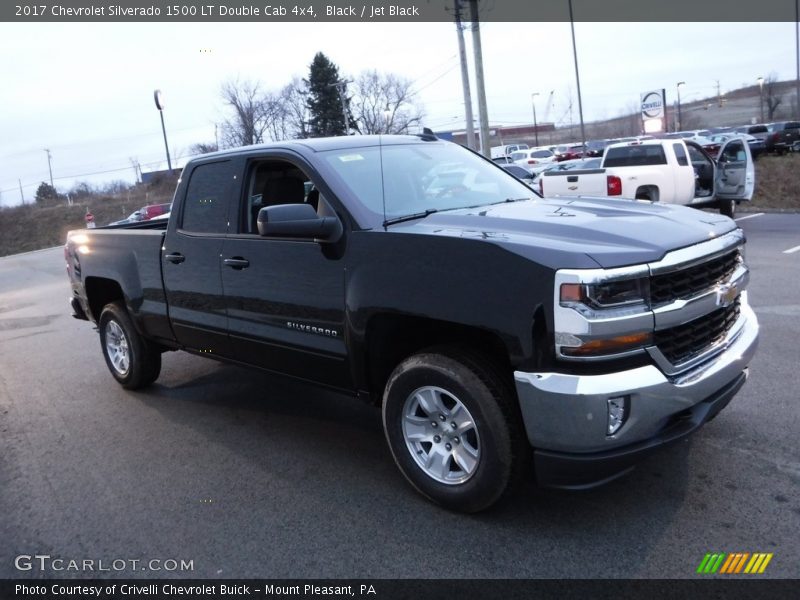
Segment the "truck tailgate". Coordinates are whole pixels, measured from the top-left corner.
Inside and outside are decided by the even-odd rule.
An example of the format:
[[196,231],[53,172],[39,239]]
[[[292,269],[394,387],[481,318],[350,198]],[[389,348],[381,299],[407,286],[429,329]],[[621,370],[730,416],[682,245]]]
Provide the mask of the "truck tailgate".
[[606,169],[577,169],[565,171],[550,171],[543,173],[541,181],[541,191],[545,197],[562,196],[607,196]]

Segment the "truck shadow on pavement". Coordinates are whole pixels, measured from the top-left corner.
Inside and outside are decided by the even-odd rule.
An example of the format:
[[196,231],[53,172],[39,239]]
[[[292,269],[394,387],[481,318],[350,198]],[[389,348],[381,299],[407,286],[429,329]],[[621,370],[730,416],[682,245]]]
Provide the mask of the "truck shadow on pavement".
[[[224,364],[216,364],[179,354],[166,357],[162,377],[153,387],[133,394],[137,400],[180,428],[190,427],[194,445],[201,449],[197,460],[215,463],[202,449],[221,448],[238,456],[232,467],[228,460],[225,474],[204,470],[208,479],[238,480],[236,471],[252,494],[251,519],[272,522],[279,516],[305,532],[306,538],[298,542],[302,548],[323,534],[310,532],[302,515],[315,514],[312,523],[326,522],[321,531],[335,531],[346,552],[364,552],[364,538],[382,540],[372,551],[390,562],[393,553],[404,552],[417,543],[420,528],[426,531],[426,545],[454,545],[475,560],[455,568],[448,566],[449,576],[494,577],[551,577],[561,573],[550,558],[543,562],[535,557],[569,555],[572,563],[589,565],[583,576],[629,576],[638,573],[649,549],[672,524],[686,497],[691,441],[652,456],[630,474],[603,487],[585,491],[544,490],[528,479],[513,495],[489,511],[476,515],[459,515],[437,507],[412,490],[395,466],[383,436],[380,411],[358,400],[281,377]],[[308,576],[435,576],[435,572],[388,568],[384,574],[348,570],[310,571]],[[219,519],[234,519],[231,514],[217,513]]]

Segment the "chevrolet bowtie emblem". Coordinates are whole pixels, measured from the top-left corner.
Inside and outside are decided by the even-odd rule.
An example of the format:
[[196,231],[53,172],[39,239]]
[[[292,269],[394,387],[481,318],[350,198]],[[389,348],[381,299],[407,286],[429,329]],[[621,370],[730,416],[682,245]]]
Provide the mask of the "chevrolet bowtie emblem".
[[720,307],[728,307],[734,302],[739,293],[736,284],[726,283],[720,285],[717,290],[716,301],[716,305]]

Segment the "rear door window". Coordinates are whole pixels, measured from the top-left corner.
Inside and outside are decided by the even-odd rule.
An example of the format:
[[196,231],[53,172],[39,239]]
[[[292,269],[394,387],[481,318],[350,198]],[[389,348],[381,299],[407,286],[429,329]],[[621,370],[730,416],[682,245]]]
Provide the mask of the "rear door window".
[[227,233],[228,227],[231,185],[233,180],[233,171],[231,160],[211,163],[202,164],[194,168],[191,174],[182,211],[181,228],[184,232],[197,233]]
[[604,167],[610,167],[637,166],[646,166],[666,164],[666,158],[663,149],[660,145],[636,145],[632,146],[626,146],[608,149],[605,154]]
[[677,143],[672,145],[673,146],[677,161],[680,166],[688,166],[688,158],[684,149],[683,145]]

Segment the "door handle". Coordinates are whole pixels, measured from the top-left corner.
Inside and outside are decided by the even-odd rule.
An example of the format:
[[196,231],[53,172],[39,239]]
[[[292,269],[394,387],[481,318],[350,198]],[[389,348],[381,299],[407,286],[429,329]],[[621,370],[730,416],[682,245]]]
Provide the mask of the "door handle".
[[179,253],[171,253],[173,254],[168,254],[164,256],[165,259],[175,264],[181,263],[185,261],[185,256]]
[[249,261],[241,257],[231,257],[223,260],[223,264],[228,267],[239,270],[249,267]]

